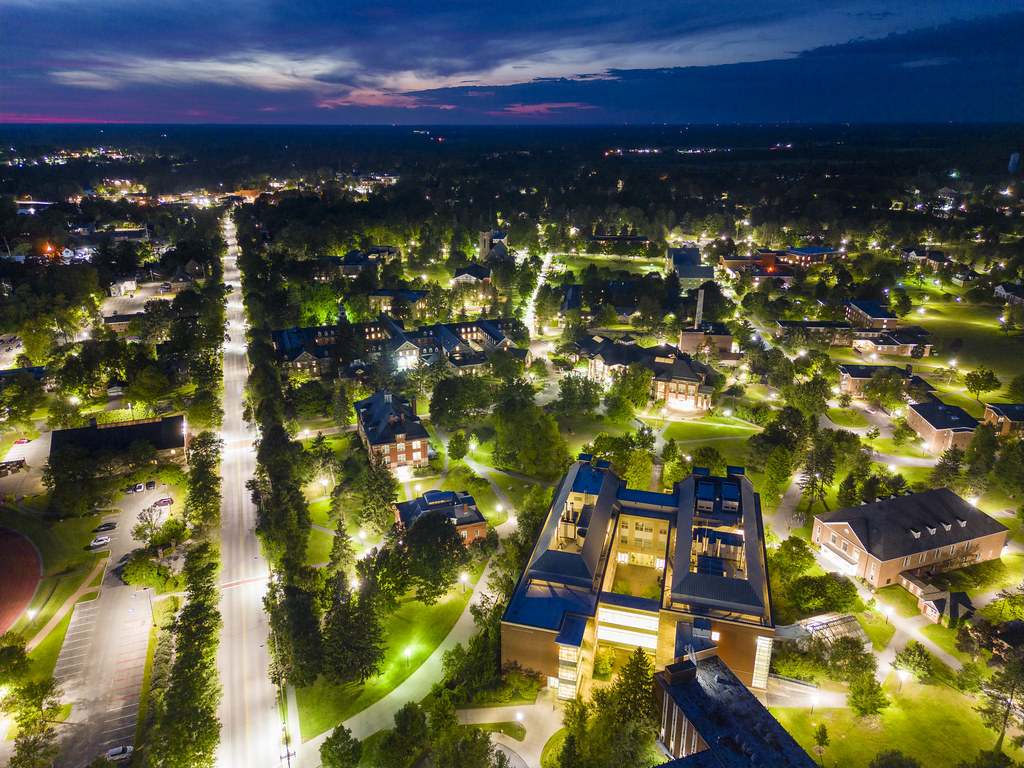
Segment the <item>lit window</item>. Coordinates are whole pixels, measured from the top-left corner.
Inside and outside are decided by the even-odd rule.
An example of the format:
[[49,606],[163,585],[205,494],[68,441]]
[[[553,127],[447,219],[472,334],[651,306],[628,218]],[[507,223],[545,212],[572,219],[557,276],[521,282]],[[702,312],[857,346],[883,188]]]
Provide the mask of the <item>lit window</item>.
[[559,661],[576,662],[578,658],[578,649],[574,647],[559,645],[559,657],[558,655]]
[[910,561],[910,557],[908,556],[904,558],[903,563],[902,562],[903,567],[907,567],[908,566]]
[[400,462],[404,462],[406,459],[405,453],[401,453],[397,455],[397,461]]
[[464,530],[463,530],[459,532],[461,537],[465,539],[466,537],[467,539],[467,532]]
[[921,553],[919,556],[919,563],[923,563],[926,559],[927,553]]

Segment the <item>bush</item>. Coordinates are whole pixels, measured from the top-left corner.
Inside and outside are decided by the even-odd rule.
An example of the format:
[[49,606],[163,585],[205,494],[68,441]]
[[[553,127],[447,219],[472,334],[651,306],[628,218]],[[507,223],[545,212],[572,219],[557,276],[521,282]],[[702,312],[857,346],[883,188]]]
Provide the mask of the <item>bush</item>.
[[122,578],[126,583],[152,588],[158,592],[178,591],[179,586],[179,580],[171,571],[169,567],[158,563],[144,550],[137,550],[122,569]]

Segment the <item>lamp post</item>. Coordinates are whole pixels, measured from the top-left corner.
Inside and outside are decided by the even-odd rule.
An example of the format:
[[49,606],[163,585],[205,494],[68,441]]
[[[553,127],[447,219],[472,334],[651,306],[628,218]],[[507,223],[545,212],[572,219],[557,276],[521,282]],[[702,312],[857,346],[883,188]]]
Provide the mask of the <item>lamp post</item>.
[[810,712],[813,716],[814,709],[818,701],[818,695],[815,693],[810,696],[811,705]]
[[409,668],[410,664],[410,660],[411,650],[407,647],[404,652],[407,664],[407,669]]
[[462,585],[462,593],[465,594],[466,588],[467,574],[463,571],[460,576],[460,580]]
[[903,684],[909,676],[909,672],[905,670],[899,670],[898,675],[900,680],[900,684],[897,693],[901,692]]
[[29,609],[27,612],[30,619],[32,627],[34,628],[36,627],[35,623],[35,619],[37,615],[37,609]]
[[883,612],[885,616],[885,624],[888,624],[889,617],[892,611],[892,607],[887,605],[883,607]]

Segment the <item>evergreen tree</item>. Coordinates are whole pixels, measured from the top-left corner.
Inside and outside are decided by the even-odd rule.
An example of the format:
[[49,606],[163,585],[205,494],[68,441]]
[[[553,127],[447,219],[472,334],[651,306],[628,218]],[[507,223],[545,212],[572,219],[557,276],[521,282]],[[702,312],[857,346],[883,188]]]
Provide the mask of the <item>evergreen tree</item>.
[[837,494],[837,502],[841,508],[856,506],[859,500],[857,489],[857,482],[853,472],[849,472],[841,482]]
[[922,679],[930,673],[931,667],[930,656],[922,644],[915,640],[911,640],[896,654],[893,666],[897,669],[908,671],[918,680]]
[[889,702],[873,674],[863,674],[851,681],[848,698],[848,703],[850,707],[859,718],[877,714],[889,706]]
[[390,528],[394,521],[393,505],[397,497],[398,484],[380,453],[374,452],[369,469],[362,478],[360,516],[361,522],[378,533],[383,533]]
[[929,483],[933,488],[946,487],[955,492],[963,486],[963,468],[965,457],[964,451],[954,445],[942,453],[938,462],[929,477]]
[[355,551],[351,538],[346,530],[345,521],[342,517],[337,524],[331,550],[328,568],[333,573],[348,571],[355,561]]
[[468,441],[464,430],[456,430],[450,435],[448,443],[448,456],[450,461],[457,462],[464,458],[467,454],[469,449]]
[[765,473],[766,487],[776,495],[785,491],[784,484],[788,483],[792,471],[792,454],[782,445],[773,450],[765,465]]
[[631,655],[620,671],[613,687],[613,691],[616,702],[617,718],[621,723],[631,722],[653,727],[656,717],[656,713],[652,687],[653,665],[649,657],[643,649],[638,647]]
[[339,724],[325,741],[321,744],[320,753],[322,768],[357,768],[361,759],[363,750],[362,742],[352,736],[351,731],[343,725]]

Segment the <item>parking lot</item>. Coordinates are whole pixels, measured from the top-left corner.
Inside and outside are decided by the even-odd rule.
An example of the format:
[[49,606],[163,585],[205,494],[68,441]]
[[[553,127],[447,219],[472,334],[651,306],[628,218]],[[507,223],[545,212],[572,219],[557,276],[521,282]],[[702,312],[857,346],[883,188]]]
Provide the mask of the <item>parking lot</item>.
[[0,338],[0,370],[4,370],[15,367],[15,360],[18,354],[22,352],[22,346],[21,339],[15,335],[2,335]]
[[101,309],[101,315],[107,317],[115,314],[122,315],[142,312],[147,301],[157,298],[173,299],[174,294],[169,292],[159,293],[161,281],[146,283],[141,283],[133,296],[108,297],[104,299]]

